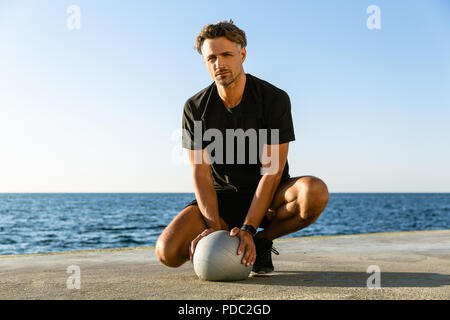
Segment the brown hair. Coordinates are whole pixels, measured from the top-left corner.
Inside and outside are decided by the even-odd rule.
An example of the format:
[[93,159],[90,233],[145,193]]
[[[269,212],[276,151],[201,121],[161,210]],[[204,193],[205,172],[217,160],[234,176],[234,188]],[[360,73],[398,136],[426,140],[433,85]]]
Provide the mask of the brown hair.
[[245,32],[239,28],[233,23],[232,18],[228,21],[218,21],[217,24],[209,24],[205,25],[198,35],[195,44],[194,48],[202,55],[201,49],[203,42],[207,39],[213,39],[221,37],[225,37],[229,40],[239,44],[243,47],[246,47],[247,43]]

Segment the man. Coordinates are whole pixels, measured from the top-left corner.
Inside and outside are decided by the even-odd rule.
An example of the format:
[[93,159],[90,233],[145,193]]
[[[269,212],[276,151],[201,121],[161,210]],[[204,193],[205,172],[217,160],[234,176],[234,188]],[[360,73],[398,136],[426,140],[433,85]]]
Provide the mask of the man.
[[[156,255],[163,264],[172,267],[178,267],[193,257],[196,245],[200,239],[217,230],[230,230],[230,236],[237,236],[240,240],[238,253],[246,251],[241,262],[247,266],[253,265],[253,275],[272,275],[274,270],[271,256],[273,240],[304,228],[315,222],[328,203],[328,190],[324,182],[313,176],[290,177],[287,159],[289,142],[295,140],[289,100],[287,93],[265,81],[244,72],[243,66],[246,56],[246,34],[230,21],[206,25],[196,38],[196,46],[214,82],[187,100],[184,107],[183,120],[183,147],[188,150],[196,199],[186,206],[163,231],[156,244]],[[255,143],[259,159],[255,160]],[[258,228],[264,229],[257,233]]]

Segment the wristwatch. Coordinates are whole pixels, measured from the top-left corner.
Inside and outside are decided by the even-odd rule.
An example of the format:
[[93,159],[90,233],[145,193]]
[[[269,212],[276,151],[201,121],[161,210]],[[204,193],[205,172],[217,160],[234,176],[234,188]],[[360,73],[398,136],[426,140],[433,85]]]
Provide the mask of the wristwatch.
[[241,230],[244,230],[248,232],[254,237],[255,237],[257,231],[256,230],[253,226],[245,224],[241,227]]

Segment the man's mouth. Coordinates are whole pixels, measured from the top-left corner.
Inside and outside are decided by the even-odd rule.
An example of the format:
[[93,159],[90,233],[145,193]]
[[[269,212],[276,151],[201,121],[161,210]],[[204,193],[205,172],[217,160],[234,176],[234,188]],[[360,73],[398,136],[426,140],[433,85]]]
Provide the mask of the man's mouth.
[[220,76],[224,75],[228,73],[228,71],[224,71],[224,72],[217,73],[216,76]]

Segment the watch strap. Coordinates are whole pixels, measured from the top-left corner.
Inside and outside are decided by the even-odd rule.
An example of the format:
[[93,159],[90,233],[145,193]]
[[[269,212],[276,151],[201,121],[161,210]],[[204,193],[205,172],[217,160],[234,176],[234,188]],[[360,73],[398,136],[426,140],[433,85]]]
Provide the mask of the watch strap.
[[257,231],[256,230],[253,226],[245,224],[243,224],[241,228],[241,230],[242,230],[249,232],[254,238],[255,236]]

